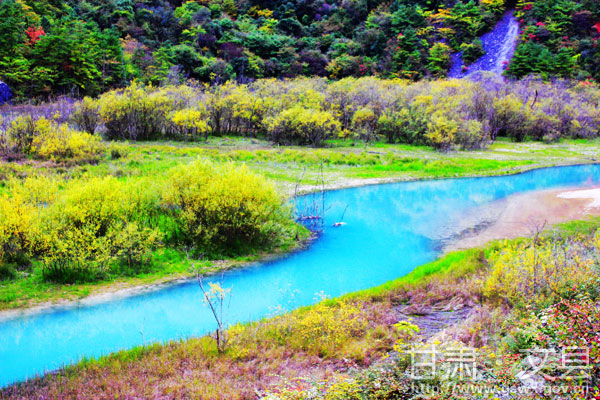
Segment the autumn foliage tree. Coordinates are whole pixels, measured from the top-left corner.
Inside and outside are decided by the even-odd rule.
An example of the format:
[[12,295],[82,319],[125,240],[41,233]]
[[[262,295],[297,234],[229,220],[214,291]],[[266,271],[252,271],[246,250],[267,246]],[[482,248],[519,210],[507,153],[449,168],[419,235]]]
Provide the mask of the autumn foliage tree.
[[45,33],[42,27],[41,26],[35,27],[37,26],[31,26],[27,29],[26,34],[29,39],[30,40],[26,43],[31,46],[35,45]]

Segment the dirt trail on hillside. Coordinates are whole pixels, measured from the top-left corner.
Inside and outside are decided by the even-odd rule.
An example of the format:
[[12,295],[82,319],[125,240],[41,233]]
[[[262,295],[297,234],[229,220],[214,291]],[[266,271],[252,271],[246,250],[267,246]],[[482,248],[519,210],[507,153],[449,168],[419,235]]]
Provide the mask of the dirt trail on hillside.
[[539,230],[562,222],[600,215],[600,189],[557,189],[514,195],[481,207],[465,215],[465,219],[473,221],[470,225],[445,240],[444,252],[460,249],[465,249],[480,246],[491,240],[532,236]]

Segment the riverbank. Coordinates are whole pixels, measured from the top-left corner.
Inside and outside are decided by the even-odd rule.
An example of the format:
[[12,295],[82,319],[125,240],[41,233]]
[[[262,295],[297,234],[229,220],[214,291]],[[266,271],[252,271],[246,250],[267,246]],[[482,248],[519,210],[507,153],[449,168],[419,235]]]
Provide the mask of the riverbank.
[[458,151],[441,153],[427,146],[415,146],[378,142],[357,146],[351,141],[332,141],[328,147],[319,149],[294,146],[273,146],[264,140],[237,138],[210,138],[207,143],[188,144],[177,142],[153,143],[110,144],[112,148],[123,154],[123,159],[109,160],[98,165],[85,168],[87,174],[116,174],[124,177],[159,172],[177,163],[186,163],[198,157],[208,158],[214,161],[244,164],[275,182],[284,193],[292,196],[297,190],[301,193],[323,189],[335,189],[390,182],[445,178],[468,177],[512,174],[537,168],[594,163],[600,161],[597,156],[600,152],[600,139],[586,140],[569,140],[548,144],[538,142],[516,143],[500,139],[481,151]]
[[[55,308],[70,308],[94,304],[147,293],[196,279],[196,272],[191,263],[183,254],[172,252],[170,259],[156,255],[161,261],[170,263],[168,268],[164,266],[160,271],[139,276],[119,278],[113,281],[104,281],[65,285],[37,282],[37,288],[29,286],[27,289],[19,291],[19,286],[10,287],[8,283],[0,283],[0,299],[4,298],[0,312],[0,321],[15,318],[20,316],[48,311]],[[232,259],[195,261],[195,266],[205,276],[209,276],[237,268],[246,268],[250,266],[275,260],[306,248],[314,238],[307,231],[305,235],[293,243],[289,243],[284,247],[276,248],[269,252],[260,252],[249,256]],[[9,295],[18,291],[22,296]]]
[[503,239],[512,239],[524,236],[532,237],[544,230],[565,222],[583,219],[600,215],[600,205],[598,201],[600,194],[600,189],[588,189],[567,188],[556,190],[546,190],[514,195],[471,210],[465,217],[471,219],[471,226],[466,228],[454,241],[445,247],[445,252],[482,246],[491,241]]
[[[469,152],[438,153],[429,148],[379,143],[357,148],[342,141],[334,142],[327,149],[287,148],[274,148],[265,142],[253,139],[233,138],[213,138],[207,143],[195,144],[173,143],[109,143],[111,156],[94,165],[75,165],[67,167],[49,163],[39,164],[33,161],[22,163],[2,163],[0,169],[5,175],[20,179],[25,176],[40,174],[70,179],[84,176],[99,177],[113,176],[125,181],[157,176],[178,164],[191,162],[200,156],[218,162],[229,161],[238,164],[246,164],[252,170],[267,176],[288,196],[301,193],[421,179],[513,174],[536,168],[557,165],[570,165],[596,161],[594,156],[600,149],[600,142],[595,140],[590,142],[570,141],[553,144],[496,142],[485,152]],[[146,290],[149,286],[166,284],[190,277],[189,266],[180,257],[157,257],[161,268],[149,273],[108,281],[66,285],[21,281],[16,285],[9,282],[0,282],[0,310],[28,308],[34,306],[49,307],[93,296],[108,296],[112,293]],[[211,264],[220,270],[270,258],[267,253],[238,259],[217,261]],[[479,238],[487,239],[505,237],[507,233],[526,234],[525,230],[506,226],[495,233],[476,231]],[[571,213],[549,223],[559,222],[577,217],[577,200],[564,200],[573,206]],[[459,244],[452,248],[468,247],[483,242],[468,242],[467,234]],[[534,203],[540,199],[523,199],[522,203]],[[287,245],[280,254],[296,247]]]

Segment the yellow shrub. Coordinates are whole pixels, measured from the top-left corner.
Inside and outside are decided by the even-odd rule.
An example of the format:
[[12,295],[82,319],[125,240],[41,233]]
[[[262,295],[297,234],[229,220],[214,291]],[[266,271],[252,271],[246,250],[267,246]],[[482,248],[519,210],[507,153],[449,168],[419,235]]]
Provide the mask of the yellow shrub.
[[141,267],[150,263],[151,257],[151,251],[157,247],[160,241],[160,234],[157,230],[143,227],[134,222],[130,223],[120,223],[113,225],[107,233],[107,239],[109,246],[110,257],[116,259],[128,268],[128,273],[137,273]]
[[140,227],[134,220],[142,213],[146,218],[151,216],[143,194],[137,193],[137,185],[127,186],[114,177],[92,178],[87,181],[72,181],[51,206],[42,209],[39,223],[41,227],[35,241],[35,253],[41,257],[45,274],[48,279],[68,282],[79,279],[95,279],[106,273],[108,268],[113,261],[121,259],[131,268],[144,263],[147,259],[149,250],[156,245],[159,237],[157,231]]
[[[212,134],[224,134],[233,135],[248,134],[251,130],[262,129],[264,116],[268,109],[278,108],[282,106],[283,102],[282,98],[274,98],[268,91],[273,89],[273,87],[265,86],[265,82],[261,82],[261,91],[252,90],[248,85],[238,84],[229,81],[224,84],[212,88],[207,93],[206,105],[210,116],[210,125]],[[268,80],[269,84],[273,81],[275,88],[279,88],[279,84],[275,81]]]
[[8,130],[5,145],[5,150],[27,154],[41,159],[57,161],[94,161],[102,151],[102,146],[99,138],[89,134],[73,130],[66,125],[59,125],[43,117],[37,120],[29,116],[21,116],[14,120]]
[[480,121],[472,119],[472,120],[461,121],[460,128],[456,136],[456,140],[462,149],[466,149],[468,150],[481,148],[486,145],[489,139],[489,135],[484,130],[483,125]]
[[[9,128],[7,129],[4,147],[4,152],[14,152],[28,154],[30,150],[32,141],[37,134],[37,130],[38,128],[35,120],[31,116],[27,115],[28,116],[19,116],[11,122]],[[40,123],[49,122],[44,118],[42,118]]]
[[304,311],[296,312],[278,317],[274,320],[269,328],[268,336],[293,349],[302,350],[322,356],[332,356],[354,337],[359,337],[364,334],[366,323],[360,316],[360,310],[353,305],[346,302],[341,302],[334,305],[328,305],[322,302]]
[[31,147],[31,154],[36,157],[54,161],[63,161],[70,160],[79,162],[96,160],[103,151],[103,146],[99,137],[83,132],[76,131],[65,125],[54,125],[43,119],[38,121],[39,130],[37,136],[33,139]]
[[25,262],[31,250],[33,232],[37,218],[37,211],[35,207],[29,203],[26,203],[21,196],[3,195],[0,198],[0,262],[16,263],[21,264]]
[[435,114],[432,118],[428,125],[428,131],[425,136],[434,147],[441,150],[448,150],[454,141],[458,131],[458,123],[440,114]]
[[359,383],[355,380],[351,379],[346,380],[340,380],[331,385],[328,389],[324,397],[323,396],[324,400],[363,400],[363,391]]
[[151,88],[135,83],[123,90],[116,90],[105,93],[98,100],[99,112],[105,127],[105,137],[109,139],[149,140],[161,137],[167,134],[170,127],[169,114],[176,109],[174,99],[169,96],[169,92],[165,90],[157,91]]
[[22,180],[14,178],[9,181],[7,185],[10,194],[15,199],[15,203],[22,202],[35,206],[45,207],[53,203],[56,199],[58,194],[61,181],[55,177],[40,175],[32,175]]
[[231,90],[227,98],[231,105],[231,118],[233,126],[229,129],[232,133],[243,134],[248,134],[251,129],[262,129],[264,116],[268,108],[273,106],[275,102],[279,103],[277,100],[263,96],[259,93],[249,90],[248,86],[239,84],[236,88]]
[[368,141],[375,139],[374,134],[375,129],[378,119],[375,113],[372,109],[365,107],[360,107],[354,114],[352,120],[352,126],[355,132],[359,133],[359,137],[363,140]]
[[46,279],[67,282],[98,279],[109,273],[136,273],[151,260],[152,250],[164,241],[171,244],[195,246],[199,253],[215,255],[234,254],[278,244],[283,240],[291,240],[300,228],[293,222],[289,208],[270,182],[252,173],[245,167],[237,167],[231,164],[220,165],[199,161],[189,165],[176,167],[159,179],[153,178],[130,179],[126,183],[114,177],[73,179],[66,182],[44,177],[31,177],[21,181],[9,181],[4,197],[0,197],[0,259],[9,262],[24,260],[30,254],[40,260]]
[[594,281],[598,276],[598,271],[595,262],[595,255],[600,249],[600,231],[591,239],[583,239],[570,243],[551,240],[544,240],[537,244],[532,243],[508,244],[501,250],[492,255],[490,259],[491,271],[483,286],[485,295],[491,298],[496,298],[512,303],[530,303],[543,302],[545,298],[559,292],[569,286],[583,284]]
[[28,263],[28,259],[35,247],[35,239],[41,231],[40,216],[40,208],[47,207],[55,201],[59,185],[58,180],[42,176],[40,177],[29,177],[23,180],[11,179],[7,185],[7,193],[0,196],[0,261],[24,265]]
[[188,108],[171,113],[170,119],[179,129],[182,135],[186,140],[190,139],[195,140],[202,134],[206,140],[209,129],[209,125],[207,119],[208,117],[205,109],[201,106],[197,106],[196,108]]
[[288,92],[283,97],[282,102],[290,107],[297,106],[308,109],[313,109],[317,110],[321,108],[326,96],[323,93],[319,92],[312,88],[304,87],[301,85],[296,86],[292,86]]
[[340,131],[341,125],[330,112],[313,109],[307,109],[300,106],[294,106],[294,107],[284,110],[268,122],[269,137],[273,142],[284,145],[295,144],[308,144],[314,146],[320,146],[328,138],[338,136]]
[[512,94],[506,96],[494,99],[493,104],[493,108],[494,112],[490,122],[492,130],[495,134],[508,136],[518,141],[522,141],[528,133],[530,129],[530,119],[531,110],[518,98]]
[[290,210],[283,205],[283,200],[272,184],[262,177],[251,173],[246,166],[237,167],[232,164],[219,165],[203,160],[199,160],[193,163],[173,168],[167,178],[167,186],[163,194],[163,203],[166,208],[172,210],[181,225],[181,240],[196,247],[200,251],[212,254],[233,254],[250,247],[272,244],[281,237],[289,234]]

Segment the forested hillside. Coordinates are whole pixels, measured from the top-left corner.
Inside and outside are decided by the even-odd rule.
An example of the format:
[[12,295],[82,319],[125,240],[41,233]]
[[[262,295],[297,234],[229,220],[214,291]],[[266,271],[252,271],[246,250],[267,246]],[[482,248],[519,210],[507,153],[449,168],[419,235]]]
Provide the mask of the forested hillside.
[[478,36],[490,29],[506,10],[514,7],[522,32],[513,62],[507,68],[507,74],[518,78],[532,73],[544,76],[574,77],[583,80],[600,78],[600,51],[597,46],[600,35],[600,3],[593,0],[547,0],[508,2],[501,0],[395,0],[391,1],[371,0],[204,0],[183,2],[175,0],[2,0],[0,11],[0,79],[6,82],[20,99],[42,98],[64,94],[72,96],[95,95],[134,80],[156,84],[166,80],[176,84],[188,80],[203,82],[246,81],[264,77],[323,76],[334,79],[350,76],[372,75],[413,79],[444,76],[449,69],[451,52],[461,51],[466,62],[474,60],[484,52]]

